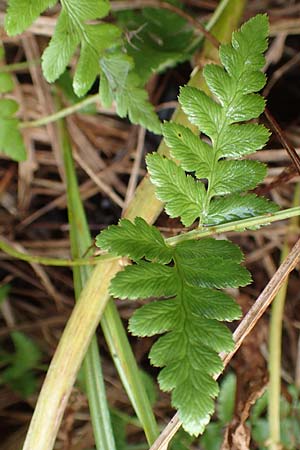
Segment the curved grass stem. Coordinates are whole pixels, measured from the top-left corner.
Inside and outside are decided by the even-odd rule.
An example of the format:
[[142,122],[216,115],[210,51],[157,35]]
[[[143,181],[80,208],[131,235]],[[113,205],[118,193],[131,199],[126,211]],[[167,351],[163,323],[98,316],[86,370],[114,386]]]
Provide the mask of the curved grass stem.
[[[288,276],[276,296],[272,305],[270,324],[269,349],[269,371],[270,377],[268,395],[269,393],[268,412],[269,434],[269,450],[280,450],[282,447],[281,443],[280,422],[280,408],[281,386],[281,372],[282,340],[282,332],[283,316],[288,284]],[[290,249],[290,243],[296,229],[299,225],[298,217],[294,217],[290,222],[281,254],[281,262],[285,259],[289,253]],[[300,186],[298,183],[294,197],[294,205],[299,204],[300,196]]]
[[36,120],[20,122],[19,127],[21,129],[35,127],[43,126],[56,121],[74,113],[81,110],[87,106],[96,103],[99,99],[99,94],[96,94],[89,96],[71,106],[62,109],[55,113],[51,115],[46,116]]
[[0,238],[0,250],[9,255],[17,259],[31,263],[35,263],[43,265],[52,266],[64,266],[68,267],[89,266],[93,266],[101,262],[112,261],[120,258],[107,254],[96,257],[80,258],[69,259],[44,257],[43,256],[33,255],[19,251],[12,245],[7,242],[4,238]]
[[[110,300],[106,307],[101,320],[101,325],[113,359],[121,379],[150,445],[155,440],[158,434],[158,430],[150,402],[141,378],[139,369],[136,362],[123,325],[114,302]],[[107,405],[99,351],[96,337],[94,337],[87,353],[83,367],[96,445],[98,450],[115,450],[115,444],[110,422],[110,417]],[[92,241],[84,209],[80,195],[73,161],[71,148],[66,129],[60,120],[60,136],[63,147],[68,190],[68,207],[72,256],[77,257],[83,253],[91,246]],[[91,274],[92,267],[73,267],[75,293],[78,298],[83,287]]]

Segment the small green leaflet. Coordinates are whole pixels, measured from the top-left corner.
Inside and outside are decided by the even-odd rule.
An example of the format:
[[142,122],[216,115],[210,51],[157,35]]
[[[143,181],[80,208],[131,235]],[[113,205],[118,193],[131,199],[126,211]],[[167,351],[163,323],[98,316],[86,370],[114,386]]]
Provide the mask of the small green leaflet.
[[76,70],[74,75],[73,86],[75,93],[79,96],[84,95],[91,87],[99,73],[99,59],[109,47],[113,47],[119,42],[120,34],[120,30],[112,24],[90,24],[86,22],[88,21],[101,18],[107,15],[109,10],[109,2],[105,0],[93,1],[86,2],[82,0],[76,2],[73,0],[68,0],[62,3],[62,10],[58,19],[54,34],[48,46],[43,55],[42,62],[43,71],[46,78],[49,82],[53,82],[63,73],[76,50],[79,44],[81,49],[79,59]]
[[107,229],[102,231],[96,238],[96,245],[100,248],[118,255],[127,256],[136,261],[143,258],[147,259],[149,261],[157,262],[165,264],[171,261],[173,253],[173,248],[165,243],[164,239],[156,227],[149,225],[144,219],[137,217],[133,223],[126,219],[121,219],[118,225],[110,225]]
[[218,197],[212,200],[210,207],[209,214],[206,225],[216,225],[242,219],[266,214],[278,211],[277,205],[263,197],[256,196],[255,194],[247,194],[242,196],[239,194],[233,194],[225,197]]
[[147,166],[152,180],[156,186],[156,195],[161,201],[166,202],[165,210],[171,218],[181,216],[182,223],[186,226],[190,225],[201,215],[201,206],[204,200],[205,194],[204,185],[196,182],[192,176],[188,175],[186,176],[183,170],[172,161],[157,154],[152,154],[147,157]]
[[[243,286],[252,281],[249,273],[241,264],[243,256],[238,247],[227,241],[209,239],[182,242],[173,247],[171,254],[156,230],[139,217],[134,223],[122,220],[118,226],[110,227],[101,233],[97,240],[101,247],[123,256],[133,255],[136,263],[128,266],[113,279],[110,288],[110,293],[115,297],[132,299],[156,297],[158,300],[145,305],[138,309],[130,320],[129,328],[134,335],[143,336],[163,335],[153,346],[149,355],[153,365],[163,367],[158,378],[161,389],[172,392],[172,405],[177,408],[185,430],[192,434],[197,435],[203,431],[214,409],[214,398],[218,392],[218,386],[212,377],[222,372],[222,363],[217,352],[232,350],[233,344],[230,332],[220,321],[230,321],[240,317],[240,309],[230,296],[218,290],[223,288]],[[162,253],[165,263],[160,262]],[[172,261],[170,265],[170,254]],[[144,256],[148,261],[143,260]]]
[[[176,278],[172,269],[173,268],[156,263],[148,263],[141,260],[138,264],[130,266],[124,271],[120,273],[111,286],[110,293],[116,297],[125,298],[131,298],[131,299],[166,296],[173,295],[176,288]],[[126,293],[122,294],[124,286],[127,286]]]
[[57,2],[57,0],[8,0],[8,4],[7,13],[5,19],[5,28],[9,36],[13,36],[21,33],[27,29],[39,16],[40,14],[48,8],[54,6]]
[[148,95],[143,86],[142,81],[136,73],[134,69],[133,59],[119,51],[114,52],[116,53],[107,54],[100,59],[101,74],[100,85],[100,99],[104,106],[109,107],[115,99],[117,112],[121,118],[128,116],[131,122],[135,124],[140,124],[151,131],[157,134],[161,134],[161,125],[152,105],[148,99]]
[[[83,96],[91,87],[99,73],[99,60],[106,50],[120,44],[121,29],[111,24],[89,24],[90,21],[103,18],[108,14],[110,7],[108,0],[63,0],[61,4],[61,12],[58,18],[54,34],[42,57],[42,65],[45,78],[50,82],[56,81],[66,68],[79,45],[81,50],[76,70],[74,76],[73,85],[76,95]],[[40,0],[36,1],[14,0],[9,0],[5,24],[8,34],[13,35],[23,32],[47,8],[55,5],[58,1]]]
[[[13,79],[11,75],[7,73],[0,73],[0,151],[14,160],[19,162],[26,160],[26,150],[24,145],[22,136],[19,130],[19,120],[14,117],[19,107],[17,102],[11,99],[5,98],[3,95],[13,90],[14,86]],[[3,47],[0,47],[3,51],[1,57],[4,58],[4,51]]]
[[[18,128],[19,120],[3,113],[1,110],[0,115],[0,151],[10,157],[14,160],[19,162],[26,160],[26,152],[22,137]],[[0,111],[2,107],[2,102],[6,99],[0,99]]]
[[1,73],[0,71],[0,94],[12,91],[14,88],[14,83],[12,77],[9,73]]
[[268,22],[267,15],[258,15],[247,22],[233,35],[232,44],[220,45],[220,58],[224,68],[213,64],[206,65],[203,72],[207,84],[215,98],[210,98],[207,94],[197,88],[186,86],[181,89],[179,101],[190,121],[199,128],[199,131],[209,137],[210,141],[200,139],[187,128],[175,123],[164,123],[163,134],[166,142],[170,149],[170,155],[177,161],[178,165],[157,154],[148,155],[147,164],[151,179],[156,188],[156,196],[166,204],[166,212],[172,217],[180,217],[183,224],[189,227],[198,218],[201,225],[212,225],[276,211],[277,206],[263,198],[244,194],[249,190],[254,189],[265,178],[266,168],[261,162],[247,160],[243,161],[235,160],[252,153],[264,146],[270,133],[264,126],[250,123],[237,124],[257,117],[264,111],[265,101],[257,92],[265,85],[266,77],[261,71],[264,64],[263,52],[267,46]]

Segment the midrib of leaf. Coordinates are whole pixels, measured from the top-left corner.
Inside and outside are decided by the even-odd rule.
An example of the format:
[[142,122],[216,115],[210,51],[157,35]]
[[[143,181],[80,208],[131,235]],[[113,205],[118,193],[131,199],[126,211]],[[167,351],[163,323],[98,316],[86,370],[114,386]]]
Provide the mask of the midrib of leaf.
[[[176,297],[177,302],[180,306],[180,317],[182,320],[181,328],[184,335],[189,345],[189,335],[186,331],[186,327],[188,328],[189,327],[188,320],[190,312],[185,300],[186,300],[184,293],[185,287],[185,282],[184,277],[180,269],[180,262],[177,257],[175,252],[173,258],[177,274],[178,286],[178,291]],[[186,350],[186,356],[188,353],[188,346]],[[180,300],[180,304],[179,302],[178,300]],[[179,326],[177,329],[179,330]]]
[[187,335],[185,331],[185,326],[188,314],[186,306],[184,300],[184,281],[183,276],[180,270],[180,264],[177,257],[176,256],[176,252],[173,257],[173,259],[175,267],[176,273],[177,271],[178,289],[176,299],[180,299],[180,303],[178,302],[176,303],[180,305],[181,312],[180,313],[180,317],[182,321],[182,328],[184,332],[185,335]]
[[216,172],[216,167],[218,163],[219,157],[218,151],[220,138],[222,138],[222,134],[223,130],[227,128],[230,124],[227,115],[228,110],[236,98],[240,93],[238,87],[238,83],[242,76],[246,72],[243,69],[237,79],[230,76],[234,83],[234,88],[233,86],[234,93],[231,98],[229,103],[225,106],[222,106],[222,118],[221,125],[218,132],[216,140],[211,139],[212,143],[212,148],[214,152],[214,159],[212,165],[212,169],[210,178],[208,181],[208,188],[206,192],[206,196],[203,209],[203,217],[206,218],[208,214],[209,206],[211,200],[213,196],[212,192],[214,188],[215,181],[217,170]]

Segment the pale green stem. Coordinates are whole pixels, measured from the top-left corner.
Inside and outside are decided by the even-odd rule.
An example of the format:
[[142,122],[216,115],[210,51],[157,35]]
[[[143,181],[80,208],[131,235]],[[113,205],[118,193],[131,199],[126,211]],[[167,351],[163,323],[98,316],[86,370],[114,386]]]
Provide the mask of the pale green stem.
[[[110,280],[118,271],[119,267],[117,262],[109,262],[105,263],[99,263],[93,271],[88,282],[83,289],[65,329],[48,370],[45,382],[34,412],[24,445],[22,450],[49,450],[53,448],[60,423],[74,382],[95,331],[109,299],[108,292]],[[90,325],[83,327],[83,322]]]
[[[280,290],[274,300],[272,306],[270,324],[269,349],[269,372],[270,376],[268,393],[269,397],[268,408],[269,435],[268,446],[270,450],[278,450],[282,449],[280,431],[280,408],[281,386],[281,366],[282,344],[282,329],[284,308],[288,284],[288,276],[284,282]],[[295,229],[299,226],[298,218],[293,218],[290,222],[281,254],[281,262],[289,255],[291,238],[295,233]],[[300,196],[300,186],[298,183],[294,197],[294,204],[299,204]]]
[[[190,231],[180,235],[165,239],[166,243],[170,245],[175,245],[180,242],[187,240],[197,239],[227,232],[240,232],[244,230],[270,224],[278,221],[295,217],[300,215],[300,207],[295,207],[266,215],[254,217],[228,223]],[[106,254],[92,258],[65,259],[51,258],[34,255],[29,255],[25,253],[18,251],[13,247],[2,240],[0,240],[0,250],[18,259],[29,262],[35,262],[43,265],[56,266],[88,266],[97,264],[99,262],[111,261],[119,259],[119,257]]]
[[53,266],[68,266],[72,267],[77,266],[89,266],[98,264],[98,262],[113,261],[120,258],[109,254],[105,254],[97,257],[79,258],[73,259],[65,259],[45,257],[36,255],[32,255],[16,250],[14,247],[3,240],[0,239],[0,250],[13,257],[30,263],[37,263],[42,265]]
[[33,60],[10,64],[2,66],[0,66],[0,73],[8,73],[20,71],[26,69],[30,68],[29,67],[38,65],[41,61],[40,59],[33,59]]
[[231,0],[221,0],[218,5],[218,6],[214,12],[214,13],[208,22],[206,26],[206,29],[209,31],[213,28],[223,13],[225,9],[230,1]]
[[20,122],[19,127],[20,129],[33,127],[37,127],[51,123],[63,118],[76,112],[79,111],[89,105],[95,103],[99,100],[99,94],[95,94],[87,97],[83,100],[61,110],[51,115],[36,120],[30,121]]
[[255,217],[244,219],[237,221],[219,225],[209,227],[200,229],[196,229],[181,235],[176,236],[166,239],[166,242],[171,245],[174,245],[180,242],[187,240],[198,239],[204,237],[210,236],[216,234],[228,232],[240,232],[249,229],[258,227],[272,223],[277,221],[286,219],[300,215],[300,207],[291,208],[262,216]]

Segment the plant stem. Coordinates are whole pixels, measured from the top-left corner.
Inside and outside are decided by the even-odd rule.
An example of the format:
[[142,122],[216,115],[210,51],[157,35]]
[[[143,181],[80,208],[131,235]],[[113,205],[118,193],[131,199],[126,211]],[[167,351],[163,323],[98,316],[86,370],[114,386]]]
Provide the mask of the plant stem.
[[[199,239],[200,238],[228,232],[235,232],[270,224],[282,220],[288,219],[293,217],[300,216],[300,207],[294,207],[266,215],[254,217],[215,226],[204,228],[206,229],[196,229],[174,237],[166,238],[165,241],[170,245],[174,245],[185,240]],[[77,266],[88,266],[95,265],[100,262],[119,260],[119,256],[114,256],[110,254],[106,254],[95,257],[68,259],[52,258],[35,255],[26,254],[17,250],[11,245],[6,242],[6,241],[0,239],[0,249],[7,254],[18,259],[32,263],[36,263],[51,266],[68,266],[72,267]],[[293,229],[296,230],[297,226]]]
[[[278,450],[282,447],[280,443],[280,408],[281,386],[281,375],[282,333],[283,315],[288,283],[288,276],[275,298],[272,305],[270,324],[269,349],[269,371],[270,377],[268,394],[269,398],[268,407],[269,437],[269,450]],[[298,218],[290,220],[289,230],[287,232],[286,237],[281,254],[281,262],[286,258],[290,250],[290,242],[295,230],[298,225]],[[300,186],[298,183],[294,197],[294,204],[299,204],[300,196]]]
[[28,254],[17,250],[11,245],[6,242],[6,240],[0,239],[0,250],[13,257],[30,263],[37,263],[42,265],[53,266],[67,266],[71,267],[82,266],[88,266],[95,265],[100,262],[110,261],[115,260],[120,258],[109,254],[105,254],[97,257],[79,258],[71,259],[65,259],[45,257],[41,256]]
[[38,65],[41,61],[40,59],[32,59],[34,60],[20,62],[18,63],[9,64],[1,66],[0,67],[0,73],[9,73],[14,72],[21,71],[25,69],[28,69],[29,67]]
[[218,5],[218,6],[215,11],[211,18],[208,22],[206,26],[207,30],[211,30],[214,27],[221,17],[231,0],[221,0]]
[[[118,264],[114,262],[98,264],[81,293],[80,297],[75,306],[61,338],[51,363],[29,428],[24,445],[23,450],[48,450],[53,448],[56,439],[56,435],[73,385],[82,362],[109,298],[108,291],[110,280],[119,270]],[[83,327],[83,323],[91,325]]]
[[215,226],[193,230],[184,234],[176,236],[166,239],[166,242],[171,245],[174,245],[178,243],[186,240],[197,239],[204,237],[209,236],[220,233],[236,231],[244,231],[245,229],[254,228],[269,224],[276,221],[283,220],[288,218],[295,217],[300,215],[300,207],[291,208],[262,216],[254,217]]
[[89,96],[80,101],[53,114],[36,120],[20,122],[19,127],[21,129],[34,127],[38,127],[44,125],[54,122],[76,112],[91,104],[96,103],[99,99],[99,94],[95,94],[90,96]]

